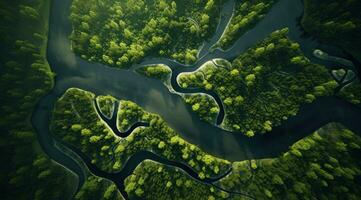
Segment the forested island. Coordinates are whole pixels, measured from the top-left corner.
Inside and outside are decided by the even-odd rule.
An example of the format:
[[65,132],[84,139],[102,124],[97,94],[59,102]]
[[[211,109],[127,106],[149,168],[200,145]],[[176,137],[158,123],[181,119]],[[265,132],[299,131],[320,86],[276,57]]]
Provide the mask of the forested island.
[[361,26],[361,3],[356,0],[343,1],[339,0],[186,0],[28,0],[0,1],[0,36],[2,40],[0,47],[0,86],[2,93],[0,97],[0,147],[2,154],[0,172],[0,199],[109,199],[190,199],[214,200],[223,199],[347,199],[356,200],[361,198],[361,162],[359,158],[361,151]]

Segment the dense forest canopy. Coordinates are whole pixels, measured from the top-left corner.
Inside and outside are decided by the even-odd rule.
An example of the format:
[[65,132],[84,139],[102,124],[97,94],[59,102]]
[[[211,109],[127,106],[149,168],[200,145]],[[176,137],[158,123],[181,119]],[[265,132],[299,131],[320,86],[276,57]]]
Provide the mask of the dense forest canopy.
[[348,1],[338,0],[331,1],[325,0],[305,0],[305,14],[302,23],[305,30],[314,37],[315,37],[325,42],[337,45],[350,52],[359,59],[361,59],[361,53],[360,48],[361,42],[359,38],[361,38],[361,14],[360,12],[361,2],[357,0],[346,0]]
[[238,131],[250,137],[257,133],[262,133],[271,131],[273,126],[279,125],[289,117],[297,114],[300,105],[314,101],[317,97],[331,95],[337,86],[337,82],[333,80],[326,69],[322,66],[316,65],[310,62],[301,52],[298,44],[287,39],[287,28],[273,33],[267,38],[232,61],[229,65],[209,63],[197,72],[191,73],[181,74],[178,80],[180,85],[185,88],[190,87],[201,87],[207,90],[214,90],[220,97],[224,104],[226,112],[226,117],[223,126],[228,129]]
[[136,0],[117,1],[75,0],[73,3],[71,17],[74,29],[72,36],[74,50],[85,59],[123,68],[127,68],[131,65],[137,63],[145,57],[150,55],[170,57],[185,63],[192,63],[196,61],[198,50],[204,40],[207,40],[215,31],[220,16],[221,0],[199,0],[195,1],[191,0],[183,1],[157,0]]
[[49,91],[53,85],[53,79],[54,75],[51,71],[45,56],[47,40],[48,23],[50,2],[45,0],[11,1],[6,0],[0,2],[0,32],[1,42],[0,49],[2,53],[0,55],[0,89],[2,94],[0,96],[0,111],[1,115],[0,122],[0,150],[2,154],[1,162],[0,175],[1,199],[52,199],[69,198],[76,183],[76,177],[67,170],[50,159],[42,150],[37,140],[37,136],[33,128],[30,123],[30,117],[39,98]]
[[[333,120],[326,122],[315,131],[309,131],[308,136],[285,148],[284,153],[257,160],[248,147],[239,145],[245,155],[245,160],[230,160],[211,154],[188,140],[181,131],[176,131],[167,120],[167,116],[162,116],[135,101],[76,87],[69,86],[59,96],[56,92],[60,75],[63,82],[91,78],[76,74],[77,66],[70,71],[76,75],[64,74],[48,64],[48,40],[51,30],[49,22],[54,11],[50,8],[59,0],[2,0],[0,4],[0,88],[2,93],[0,97],[0,150],[2,154],[0,172],[0,199],[107,199],[200,199],[204,200],[227,199],[360,199],[361,164],[359,158],[361,147],[360,132]],[[265,136],[270,140],[275,136],[272,130],[287,123],[304,105],[311,105],[320,98],[333,97],[359,112],[361,101],[361,11],[361,2],[357,0],[303,0],[304,16],[295,22],[304,33],[304,38],[298,43],[288,37],[289,27],[283,27],[262,38],[232,59],[226,59],[221,56],[223,51],[232,49],[237,40],[263,20],[274,6],[286,0],[156,0],[71,0],[67,20],[71,29],[68,35],[71,45],[68,49],[82,60],[92,61],[85,64],[101,63],[98,68],[113,67],[127,69],[149,59],[153,63],[155,58],[170,59],[169,62],[142,66],[134,70],[140,80],[150,80],[164,84],[172,98],[178,97],[188,110],[203,121],[198,122],[251,143]],[[336,61],[331,68],[307,56],[302,40],[307,40],[338,49],[338,56],[353,64],[350,68]],[[58,159],[52,158],[47,145],[63,153],[65,157],[74,161],[81,172],[73,171]],[[221,10],[230,1],[234,3],[232,14],[223,31],[217,29],[224,14]],[[214,35],[220,35],[206,50],[206,55],[216,52],[214,57],[199,64],[199,54]],[[44,144],[36,123],[49,123],[49,144]],[[34,122],[34,113],[40,110],[45,113],[41,121]],[[225,113],[222,123],[219,127],[214,126],[223,108]],[[184,91],[202,91],[182,93],[171,87],[175,84]],[[294,136],[292,132],[287,132],[281,140]],[[89,67],[89,72],[101,76],[100,72]],[[348,115],[334,108],[338,112],[333,115],[341,116]],[[55,68],[66,69],[70,67],[65,64]],[[171,110],[176,116],[177,110],[172,104]],[[201,137],[210,137],[204,129]],[[306,127],[308,123],[294,125]],[[166,65],[174,62],[180,66]],[[118,70],[113,73],[121,73],[126,70]]]

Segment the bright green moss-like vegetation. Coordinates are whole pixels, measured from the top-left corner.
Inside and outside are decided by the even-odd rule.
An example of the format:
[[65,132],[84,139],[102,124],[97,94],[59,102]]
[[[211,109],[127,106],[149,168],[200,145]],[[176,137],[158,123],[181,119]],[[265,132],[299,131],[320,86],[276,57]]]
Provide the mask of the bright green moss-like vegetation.
[[113,113],[113,110],[116,109],[114,103],[117,100],[113,97],[109,96],[98,96],[96,99],[100,110],[102,113],[104,115],[109,118],[111,118]]
[[[80,150],[88,156],[96,166],[105,171],[112,172],[119,171],[123,167],[126,160],[137,152],[143,150],[149,150],[168,159],[185,163],[191,167],[197,172],[201,178],[211,177],[222,174],[229,168],[230,164],[228,161],[216,158],[204,152],[196,146],[185,141],[177,133],[167,126],[165,122],[157,115],[145,111],[132,102],[126,101],[120,101],[120,111],[119,119],[125,119],[141,119],[142,121],[151,123],[149,127],[140,127],[134,130],[130,135],[125,138],[117,137],[99,118],[94,107],[93,102],[94,94],[77,89],[69,89],[56,104],[52,122],[52,132],[59,137],[65,142],[72,145]],[[125,126],[120,129],[127,129]],[[133,120],[129,120],[128,122],[133,122]]]
[[332,123],[323,127],[316,132],[291,146],[289,151],[279,157],[275,158],[256,160],[248,160],[240,162],[233,162],[233,172],[215,184],[233,193],[224,192],[211,185],[203,184],[196,181],[184,174],[181,170],[150,161],[143,161],[136,169],[133,174],[126,179],[125,183],[126,187],[126,191],[131,199],[167,199],[171,198],[176,199],[192,199],[196,198],[203,199],[249,199],[241,194],[246,194],[256,199],[299,199],[315,197],[322,199],[338,199],[342,198],[351,199],[356,199],[360,198],[360,186],[355,184],[355,179],[361,175],[360,162],[356,157],[360,152],[361,139],[350,131],[338,124]]
[[236,1],[236,5],[234,13],[232,18],[224,33],[221,38],[216,45],[223,49],[227,49],[239,38],[248,30],[252,27],[259,21],[264,18],[266,13],[277,0],[244,0],[242,1]]
[[219,111],[219,108],[215,101],[211,96],[204,94],[186,94],[182,96],[187,104],[191,105],[192,111],[194,111],[201,119],[210,123],[214,123]]
[[218,185],[233,191],[243,191],[253,195],[257,199],[310,199],[314,198],[321,199],[360,199],[361,186],[356,183],[358,178],[361,174],[360,163],[358,156],[360,153],[361,139],[350,131],[337,124],[329,124],[313,134],[291,146],[289,151],[278,158],[272,159],[256,160],[237,162],[233,163],[233,172],[228,176],[220,181]]
[[74,30],[72,35],[73,47],[74,51],[82,57],[91,61],[100,62],[112,66],[126,68],[133,64],[138,62],[147,56],[164,56],[172,58],[185,63],[193,63],[196,59],[199,48],[204,40],[210,37],[214,33],[219,20],[221,1],[219,0],[194,1],[146,0],[108,0],[104,1],[90,0],[74,0],[72,6],[71,18]]
[[[206,121],[210,123],[214,123],[216,118],[219,111],[219,108],[214,99],[210,96],[206,94],[202,93],[197,93],[199,94],[181,94],[187,104],[191,105],[192,110],[198,114],[201,119]],[[165,82],[169,79],[172,72],[170,68],[168,66],[164,65],[157,65],[153,66],[148,66],[140,68],[139,67],[136,71],[141,74],[151,78],[155,78],[161,80],[169,87],[170,87],[169,83]]]
[[40,0],[26,0],[9,1],[0,1],[0,34],[1,42],[0,49],[2,53],[0,55],[0,88],[1,92],[0,99],[0,111],[1,115],[0,122],[0,144],[1,160],[0,175],[1,199],[5,200],[10,199],[57,199],[68,198],[73,189],[72,185],[76,182],[75,177],[70,172],[48,158],[42,150],[37,140],[37,137],[30,123],[31,114],[39,98],[48,92],[53,87],[53,75],[45,58],[47,39],[49,9],[50,1]]
[[270,36],[229,63],[225,61],[220,62],[216,61],[206,63],[201,69],[194,72],[181,74],[178,78],[179,85],[184,88],[192,87],[198,87],[215,91],[221,98],[225,107],[226,116],[223,125],[224,128],[242,132],[248,136],[253,136],[255,133],[271,131],[273,126],[280,125],[282,121],[291,116],[296,115],[300,106],[306,103],[310,103],[320,96],[332,95],[334,90],[337,86],[337,82],[333,80],[325,67],[311,63],[307,58],[303,56],[298,44],[291,41],[287,38],[288,29],[282,29],[271,34]]
[[[289,200],[308,199],[345,199],[356,200],[361,199],[361,160],[361,139],[342,125],[332,123],[292,145],[287,152],[275,158],[234,162],[214,157],[196,146],[186,141],[166,124],[160,116],[146,111],[134,102],[116,99],[110,96],[96,96],[90,92],[70,87],[56,103],[51,120],[51,132],[56,138],[85,154],[100,171],[114,173],[122,170],[127,160],[140,151],[149,151],[166,159],[187,165],[195,171],[200,179],[220,176],[232,167],[232,172],[214,185],[196,180],[180,169],[145,159],[125,181],[125,190],[131,199],[187,199],[192,200],[245,199],[285,199]],[[43,142],[43,132],[35,133],[30,121],[37,102],[41,97],[50,92],[54,84],[54,76],[46,59],[50,1],[40,0],[0,0],[0,87],[1,91],[0,100],[0,150],[2,154],[0,173],[0,200],[45,199],[92,199],[119,200],[123,198],[115,183],[85,171],[85,183],[77,188],[76,176],[47,156],[38,142],[39,137]],[[298,112],[301,105],[311,103],[319,97],[335,95],[343,98],[354,104],[361,105],[361,87],[359,79],[341,89],[325,67],[311,63],[302,53],[298,44],[291,41],[287,36],[287,28],[275,32],[233,60],[214,59],[208,62],[195,72],[181,74],[177,80],[182,88],[199,88],[217,93],[225,106],[225,119],[222,125],[225,129],[240,132],[250,137],[256,134],[268,132]],[[127,68],[142,61],[145,57],[160,57],[169,58],[187,64],[193,64],[203,43],[213,36],[220,19],[220,11],[226,0],[72,0],[71,15],[62,17],[69,17],[73,26],[71,37],[72,50],[83,59],[114,67]],[[304,0],[305,10],[302,26],[312,36],[325,43],[350,53],[356,58],[361,59],[361,5],[360,0]],[[236,0],[235,12],[221,39],[214,45],[225,50],[263,18],[277,0]],[[181,94],[184,100],[199,117],[213,124],[220,109],[210,95],[197,94]],[[110,118],[115,110],[117,115],[115,128],[124,133],[139,121],[150,124],[135,129],[130,135],[123,138],[117,136],[99,116],[94,105],[95,97],[103,114]],[[148,77],[160,79],[169,87],[170,68],[164,65],[153,65],[137,69],[137,72]],[[78,83],[89,83],[85,80],[95,77],[75,70],[82,68],[75,67],[65,73],[58,71],[60,80]],[[38,108],[43,115],[52,105],[52,95],[48,103],[40,104]],[[240,147],[238,151],[254,156],[244,147]],[[45,143],[44,148],[51,155],[53,151]],[[250,194],[251,198],[237,193]],[[57,59],[65,59],[49,53]],[[55,90],[51,95],[58,94],[59,90]],[[112,180],[121,182],[121,178]],[[222,149],[214,149],[222,153]]]
[[159,199],[174,199],[195,200],[193,199],[207,200],[224,199],[228,197],[228,193],[222,191],[210,185],[198,181],[187,175],[181,170],[154,162],[145,160],[135,169],[134,173],[125,180],[126,189],[125,189],[131,199],[141,199],[146,200]]
[[138,73],[148,77],[158,79],[164,81],[168,80],[172,72],[170,68],[168,66],[164,65],[154,65],[150,66],[146,66],[141,68],[139,68],[136,70]]
[[134,123],[142,121],[146,121],[149,122],[149,118],[147,114],[143,109],[133,102],[129,101],[120,101],[120,105],[118,109],[118,113],[117,124],[118,129],[123,132],[129,129]]

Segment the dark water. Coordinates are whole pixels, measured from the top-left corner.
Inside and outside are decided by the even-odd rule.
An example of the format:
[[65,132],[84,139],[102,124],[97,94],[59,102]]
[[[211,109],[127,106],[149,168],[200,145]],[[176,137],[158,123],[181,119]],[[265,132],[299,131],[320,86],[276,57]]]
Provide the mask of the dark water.
[[114,108],[110,118],[109,118],[102,113],[96,100],[95,98],[94,101],[95,108],[98,114],[103,121],[108,124],[108,125],[114,133],[115,134],[118,136],[123,138],[129,136],[136,128],[141,126],[146,127],[150,126],[148,122],[137,122],[132,125],[131,126],[129,129],[123,132],[119,131],[117,124],[118,116],[118,109],[119,103],[117,100],[114,104]]
[[[47,58],[53,70],[57,74],[54,90],[40,101],[33,115],[32,122],[38,134],[39,141],[45,151],[52,159],[68,168],[79,176],[79,186],[83,183],[85,175],[84,167],[77,161],[77,153],[64,153],[54,145],[54,139],[49,130],[50,117],[56,100],[70,87],[75,87],[89,91],[99,95],[111,95],[119,99],[130,100],[145,108],[145,110],[159,114],[166,121],[169,126],[175,130],[186,140],[198,146],[205,151],[211,154],[231,161],[278,156],[282,151],[286,151],[291,144],[329,122],[334,121],[343,123],[356,132],[361,133],[361,126],[358,122],[361,118],[360,108],[334,97],[319,98],[315,103],[303,106],[296,117],[292,117],[281,126],[263,136],[257,136],[251,139],[245,137],[240,133],[231,133],[205,122],[201,121],[197,115],[191,111],[180,96],[171,93],[160,81],[144,77],[130,70],[121,70],[85,61],[74,55],[70,48],[69,36],[72,28],[68,18],[70,10],[71,0],[54,0],[52,4]],[[321,49],[325,46],[314,40],[302,37],[302,32],[298,27],[298,18],[302,15],[303,9],[302,1],[297,0],[280,0],[257,26],[242,36],[231,49],[224,51],[218,49],[211,52],[202,51],[201,57],[195,65],[186,66],[170,60],[158,58],[148,58],[140,64],[166,64],[173,69],[173,82],[179,73],[194,70],[207,61],[215,58],[232,59],[277,29],[289,27],[291,39],[299,43],[302,49],[311,60],[320,63],[324,63],[312,57],[312,50],[316,48]],[[138,161],[129,163],[124,167],[132,169],[142,161],[147,153],[140,153],[129,159]],[[230,6],[222,12],[230,12],[234,8]],[[173,83],[172,85],[176,91],[180,90],[179,86]],[[88,168],[92,171],[93,166],[87,164]],[[225,27],[221,23],[218,27]],[[124,176],[118,179],[124,180]]]
[[226,172],[216,177],[201,179],[198,177],[198,173],[191,168],[187,165],[179,162],[168,160],[152,152],[148,151],[140,151],[136,153],[126,161],[127,164],[123,167],[121,171],[116,173],[108,173],[101,170],[93,164],[91,163],[91,159],[78,149],[75,147],[68,144],[64,143],[60,140],[56,138],[57,143],[62,145],[63,148],[66,148],[76,153],[80,157],[87,167],[92,174],[96,176],[105,178],[114,182],[117,186],[123,197],[127,198],[127,194],[125,190],[124,180],[133,173],[133,172],[138,165],[145,160],[151,160],[165,165],[172,166],[176,167],[187,173],[188,175],[197,180],[207,184],[213,185],[214,182],[216,182],[231,173],[232,169],[227,170]]

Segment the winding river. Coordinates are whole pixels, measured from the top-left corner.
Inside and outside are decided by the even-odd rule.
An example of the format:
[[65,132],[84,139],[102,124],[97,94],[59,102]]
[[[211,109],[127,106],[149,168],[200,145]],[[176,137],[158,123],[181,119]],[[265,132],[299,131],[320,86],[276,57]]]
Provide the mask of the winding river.
[[127,130],[123,132],[119,131],[119,129],[117,125],[118,116],[119,102],[117,101],[115,101],[113,107],[113,111],[111,114],[110,118],[109,118],[102,113],[97,101],[94,98],[94,103],[96,111],[99,116],[110,128],[117,136],[124,138],[130,135],[136,128],[141,126],[146,127],[150,126],[148,122],[137,122],[131,125],[131,127]]
[[[75,87],[89,91],[99,95],[111,95],[119,99],[130,100],[135,102],[149,112],[157,113],[176,131],[186,140],[198,146],[205,151],[213,155],[232,161],[273,157],[287,150],[290,145],[330,122],[340,122],[355,132],[361,134],[361,125],[358,121],[361,117],[361,108],[335,97],[323,97],[318,99],[313,103],[302,106],[297,116],[291,117],[282,125],[274,128],[272,132],[262,136],[258,135],[250,139],[239,133],[231,133],[201,120],[190,108],[179,95],[170,93],[167,87],[163,85],[161,81],[144,77],[131,70],[121,70],[94,63],[87,62],[76,56],[71,50],[71,43],[68,38],[72,29],[69,19],[71,0],[53,0],[51,12],[47,57],[51,67],[56,74],[55,85],[52,91],[39,101],[32,117],[32,123],[38,134],[39,141],[44,151],[54,160],[77,174],[79,178],[79,188],[83,183],[87,174],[83,162],[92,173],[113,180],[125,196],[123,180],[143,159],[150,159],[181,168],[194,178],[197,178],[187,166],[172,161],[168,161],[150,152],[142,151],[130,158],[125,167],[116,178],[98,170],[78,151],[57,141],[49,131],[49,127],[52,111],[56,101],[69,87]],[[240,38],[229,50],[223,51],[219,49],[210,52],[208,48],[212,46],[211,41],[215,42],[220,37],[230,18],[234,5],[233,0],[228,0],[221,12],[227,14],[222,18],[216,33],[209,43],[205,43],[197,61],[194,65],[187,66],[165,58],[148,58],[135,67],[148,64],[166,64],[173,70],[171,84],[175,91],[187,93],[196,92],[206,92],[201,90],[194,91],[181,89],[175,81],[180,73],[193,71],[206,62],[215,58],[232,59],[274,31],[286,27],[290,29],[289,35],[291,39],[299,43],[306,56],[314,62],[330,66],[334,63],[322,61],[312,56],[313,49],[329,49],[329,47],[309,38],[305,38],[298,25],[299,18],[303,12],[303,5],[301,0],[281,0],[275,4],[262,21]],[[217,94],[211,94],[217,100]]]

